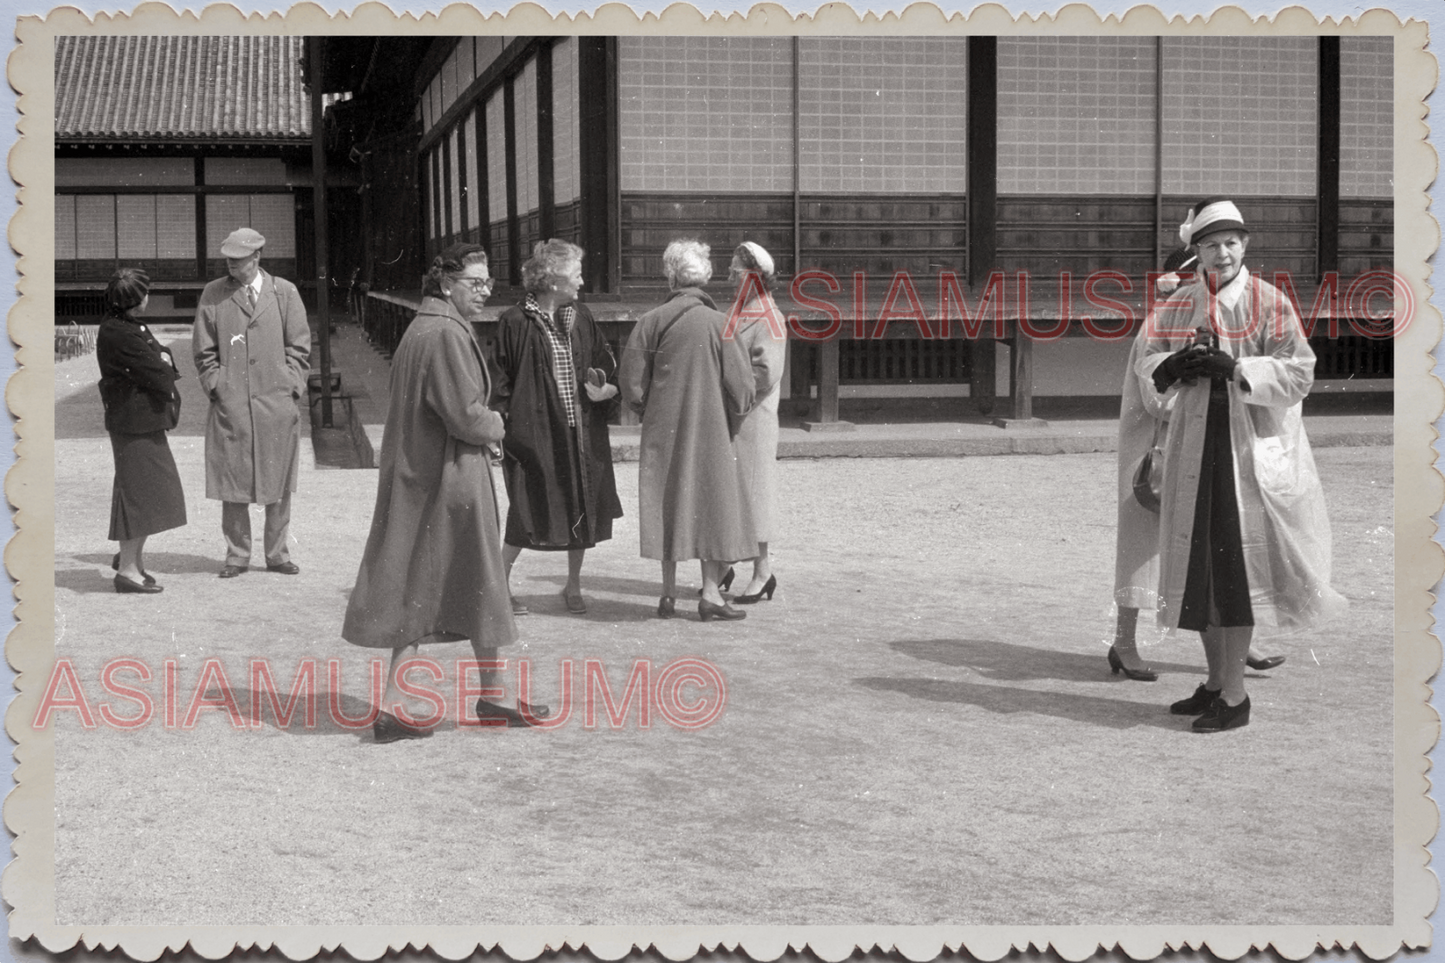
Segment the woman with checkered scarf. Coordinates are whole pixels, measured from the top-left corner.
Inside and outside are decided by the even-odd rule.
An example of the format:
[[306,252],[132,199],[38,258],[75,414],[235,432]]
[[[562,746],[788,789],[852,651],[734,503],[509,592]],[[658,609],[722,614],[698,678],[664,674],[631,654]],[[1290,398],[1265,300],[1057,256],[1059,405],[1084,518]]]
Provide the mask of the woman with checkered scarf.
[[[537,244],[522,269],[526,299],[500,316],[490,358],[494,384],[491,405],[505,420],[503,475],[509,499],[503,550],[508,577],[522,549],[568,552],[568,579],[561,594],[568,613],[583,614],[588,610],[579,585],[585,550],[612,536],[612,520],[623,515],[615,486],[607,422],[617,406],[616,360],[599,326],[577,296],[583,283],[581,247],[555,238]],[[513,614],[527,615],[528,607],[513,596]]]

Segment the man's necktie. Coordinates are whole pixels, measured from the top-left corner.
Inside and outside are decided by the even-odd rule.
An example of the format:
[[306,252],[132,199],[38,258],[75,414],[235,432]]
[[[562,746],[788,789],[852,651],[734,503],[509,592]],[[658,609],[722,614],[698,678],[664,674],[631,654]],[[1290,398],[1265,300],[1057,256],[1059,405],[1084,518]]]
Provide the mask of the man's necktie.
[[246,288],[247,298],[249,307],[253,312],[256,305],[257,299],[255,289],[251,286],[247,284]]

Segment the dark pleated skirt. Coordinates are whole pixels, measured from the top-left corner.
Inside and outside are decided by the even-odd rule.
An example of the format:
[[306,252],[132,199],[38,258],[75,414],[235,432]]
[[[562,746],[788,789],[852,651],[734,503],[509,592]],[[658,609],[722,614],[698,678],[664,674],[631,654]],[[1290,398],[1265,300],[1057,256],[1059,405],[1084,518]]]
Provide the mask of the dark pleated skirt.
[[184,494],[176,466],[168,445],[165,430],[146,434],[110,434],[116,470],[113,488],[109,539],[113,541],[129,540],[184,526],[186,522]]
[[1250,626],[1254,624],[1240,530],[1238,502],[1235,488],[1227,383],[1216,382],[1211,388],[1190,553],[1179,624],[1182,629],[1202,632],[1211,621],[1211,609],[1217,614],[1216,625],[1228,627]]

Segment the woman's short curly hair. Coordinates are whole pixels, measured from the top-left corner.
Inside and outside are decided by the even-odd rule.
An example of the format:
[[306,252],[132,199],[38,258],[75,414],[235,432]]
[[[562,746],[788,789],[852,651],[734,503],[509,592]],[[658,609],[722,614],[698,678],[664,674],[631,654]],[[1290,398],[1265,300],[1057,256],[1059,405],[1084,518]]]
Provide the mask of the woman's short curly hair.
[[107,312],[115,316],[123,316],[141,305],[148,295],[149,285],[148,275],[141,268],[123,267],[116,270],[108,282],[105,292],[104,301]]
[[449,247],[436,256],[423,279],[423,296],[444,297],[442,280],[458,278],[468,266],[479,263],[484,265],[488,263],[488,257],[485,249],[481,245],[470,243],[458,243]]
[[712,265],[710,259],[710,246],[697,240],[685,239],[671,242],[664,251],[663,258],[664,274],[671,288],[705,286],[712,277]]
[[554,278],[563,278],[567,276],[572,265],[581,263],[585,252],[581,247],[561,239],[551,239],[535,244],[531,257],[522,265],[522,278],[524,287],[529,293],[538,294],[544,290],[548,281]]

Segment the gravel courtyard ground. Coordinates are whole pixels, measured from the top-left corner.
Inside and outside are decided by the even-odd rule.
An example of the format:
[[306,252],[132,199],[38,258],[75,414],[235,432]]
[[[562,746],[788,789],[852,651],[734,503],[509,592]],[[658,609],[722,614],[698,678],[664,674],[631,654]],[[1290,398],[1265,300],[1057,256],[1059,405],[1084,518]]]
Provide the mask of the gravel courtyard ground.
[[[56,919],[69,924],[546,923],[1389,923],[1392,905],[1392,449],[1336,448],[1317,452],[1335,530],[1335,584],[1353,603],[1348,617],[1311,635],[1264,645],[1290,658],[1280,670],[1250,677],[1255,721],[1239,732],[1197,737],[1165,707],[1202,681],[1202,654],[1196,639],[1162,640],[1145,652],[1165,674],[1153,685],[1111,678],[1103,659],[1112,625],[1113,454],[780,462],[785,521],[774,551],[780,591],[737,624],[655,620],[658,568],[637,556],[635,463],[616,466],[626,516],[583,570],[589,615],[568,616],[558,595],[566,570],[561,555],[524,554],[513,587],[533,609],[509,658],[530,663],[535,697],[558,705],[560,660],[573,660],[574,715],[553,731],[457,729],[454,659],[470,657],[466,644],[437,647],[448,719],[430,741],[382,746],[334,721],[327,705],[364,715],[371,653],[345,644],[338,632],[370,521],[376,472],[315,470],[307,452],[293,516],[297,578],[257,572],[220,582],[219,505],[203,500],[202,403],[192,395],[172,444],[189,497],[190,525],[152,538],[147,559],[166,592],[152,598],[113,593],[105,538],[112,462],[93,383],[93,357],[57,364],[56,607],[58,654],[71,660],[93,708],[133,717],[137,704],[101,688],[100,670],[117,657],[138,660],[153,675],[116,677],[155,701],[155,717],[143,728],[83,727],[75,711],[56,714]],[[622,726],[583,724],[584,661],[597,660],[618,699],[636,660],[649,660],[654,674],[688,656],[714,666],[727,686],[724,711],[706,728],[678,729],[655,711],[643,729],[635,705]],[[224,708],[204,708],[192,729],[180,725],[192,700],[223,702],[217,679],[198,689],[204,663],[219,659],[243,715],[250,716],[253,660],[266,660],[283,700],[302,661],[316,660],[317,720],[235,728]],[[164,724],[165,661],[175,662],[178,723]]]

